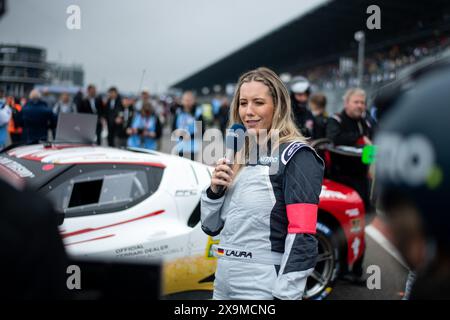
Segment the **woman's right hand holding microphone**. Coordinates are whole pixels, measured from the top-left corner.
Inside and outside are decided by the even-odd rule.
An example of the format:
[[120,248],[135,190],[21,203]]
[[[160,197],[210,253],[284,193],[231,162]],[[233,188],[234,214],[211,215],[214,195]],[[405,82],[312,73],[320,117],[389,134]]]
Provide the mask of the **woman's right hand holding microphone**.
[[228,188],[231,184],[233,180],[234,174],[233,170],[229,167],[229,161],[224,158],[218,160],[215,168],[212,174],[211,185],[210,184],[211,191],[217,194],[220,193],[219,186],[221,186],[224,188]]

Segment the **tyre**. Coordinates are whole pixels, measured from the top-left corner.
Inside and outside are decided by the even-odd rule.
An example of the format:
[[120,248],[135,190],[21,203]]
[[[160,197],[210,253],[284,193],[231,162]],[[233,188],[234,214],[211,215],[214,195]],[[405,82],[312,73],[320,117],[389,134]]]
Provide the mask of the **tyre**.
[[326,225],[318,221],[317,226],[317,231],[316,236],[318,240],[318,259],[313,274],[308,278],[304,294],[304,299],[308,299],[321,300],[327,297],[331,292],[336,279],[338,276],[340,270],[339,249],[340,248],[338,238],[336,233]]

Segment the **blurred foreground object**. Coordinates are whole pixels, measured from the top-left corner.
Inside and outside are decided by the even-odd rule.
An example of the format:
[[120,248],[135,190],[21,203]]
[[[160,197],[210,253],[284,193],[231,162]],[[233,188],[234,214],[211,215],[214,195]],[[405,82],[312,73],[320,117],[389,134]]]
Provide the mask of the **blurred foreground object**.
[[[0,204],[0,241],[2,245],[0,251],[1,260],[0,271],[2,278],[2,285],[0,289],[0,299],[11,300],[65,300],[69,299],[84,300],[127,299],[156,299],[160,298],[161,276],[161,267],[158,261],[143,262],[137,261],[114,260],[102,258],[95,259],[84,257],[68,258],[58,228],[62,221],[61,216],[53,208],[50,201],[30,189],[25,188],[20,184],[16,184],[17,189],[0,178],[0,193],[2,197]],[[68,267],[75,265],[80,269],[79,280],[80,288],[70,290],[69,285],[71,274]],[[0,174],[1,178],[12,177],[0,166]]]
[[158,261],[150,262],[136,260],[107,260],[88,258],[76,258],[70,260],[70,265],[75,265],[79,267],[81,271],[81,290],[72,290],[72,298],[76,300],[113,300],[117,299],[124,300],[159,300],[161,293],[161,265]]
[[10,185],[0,179],[0,192],[2,199],[0,206],[0,240],[2,244],[0,251],[1,260],[0,271],[2,278],[2,285],[0,291],[0,298],[5,299],[62,299],[67,298],[65,269],[66,271],[67,259],[62,241],[57,228],[57,216],[48,200],[42,198],[35,193],[27,190],[21,191],[15,189]]
[[446,130],[450,116],[448,105],[450,98],[450,60],[442,60],[411,75],[409,81],[403,80],[390,88],[390,94],[384,93],[385,108],[390,109],[383,117],[380,128],[375,140],[378,147],[376,166],[376,176],[381,197],[381,205],[393,229],[394,243],[411,269],[417,271],[417,278],[411,292],[411,299],[450,299],[450,218],[447,207],[450,190],[450,151]]

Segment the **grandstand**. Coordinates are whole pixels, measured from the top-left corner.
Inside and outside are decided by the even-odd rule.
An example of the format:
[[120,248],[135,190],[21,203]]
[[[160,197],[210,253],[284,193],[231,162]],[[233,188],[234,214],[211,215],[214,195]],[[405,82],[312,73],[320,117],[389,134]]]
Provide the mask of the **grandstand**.
[[[189,89],[200,93],[204,87],[211,89],[219,84],[222,89],[228,84],[235,82],[244,71],[260,66],[267,66],[280,73],[288,73],[293,76],[301,74],[306,76],[313,82],[315,90],[325,91],[329,99],[329,111],[332,112],[340,108],[340,98],[345,89],[357,84],[356,70],[357,50],[358,45],[354,38],[354,33],[359,30],[364,30],[366,37],[366,54],[364,63],[365,69],[362,86],[370,93],[386,83],[395,79],[403,68],[413,65],[425,59],[431,59],[442,54],[449,47],[450,25],[450,2],[445,0],[430,0],[426,1],[416,0],[377,1],[359,0],[336,0],[327,2],[222,59],[176,83],[171,87],[183,90]],[[366,19],[370,16],[366,12],[367,7],[374,4],[381,8],[381,30],[367,30]],[[350,68],[342,68],[342,61],[350,62]]]

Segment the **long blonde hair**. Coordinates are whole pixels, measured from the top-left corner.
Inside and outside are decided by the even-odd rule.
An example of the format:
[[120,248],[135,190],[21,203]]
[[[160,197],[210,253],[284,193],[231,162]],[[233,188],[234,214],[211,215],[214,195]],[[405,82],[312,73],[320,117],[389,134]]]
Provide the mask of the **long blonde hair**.
[[[242,84],[254,81],[260,82],[267,86],[270,94],[273,100],[274,108],[272,123],[270,130],[278,130],[279,134],[278,144],[296,141],[306,142],[305,138],[300,132],[293,121],[292,112],[291,101],[289,93],[282,81],[275,72],[268,68],[264,67],[261,67],[247,72],[241,75],[235,89],[234,97],[231,103],[230,110],[229,125],[236,123],[244,125],[239,115],[239,109],[240,91]],[[242,159],[248,159],[248,149],[249,151],[248,141],[246,141],[245,149],[245,154],[242,152],[237,154],[236,159],[238,163],[232,167],[236,174],[242,166]],[[272,151],[279,146],[272,145]]]

